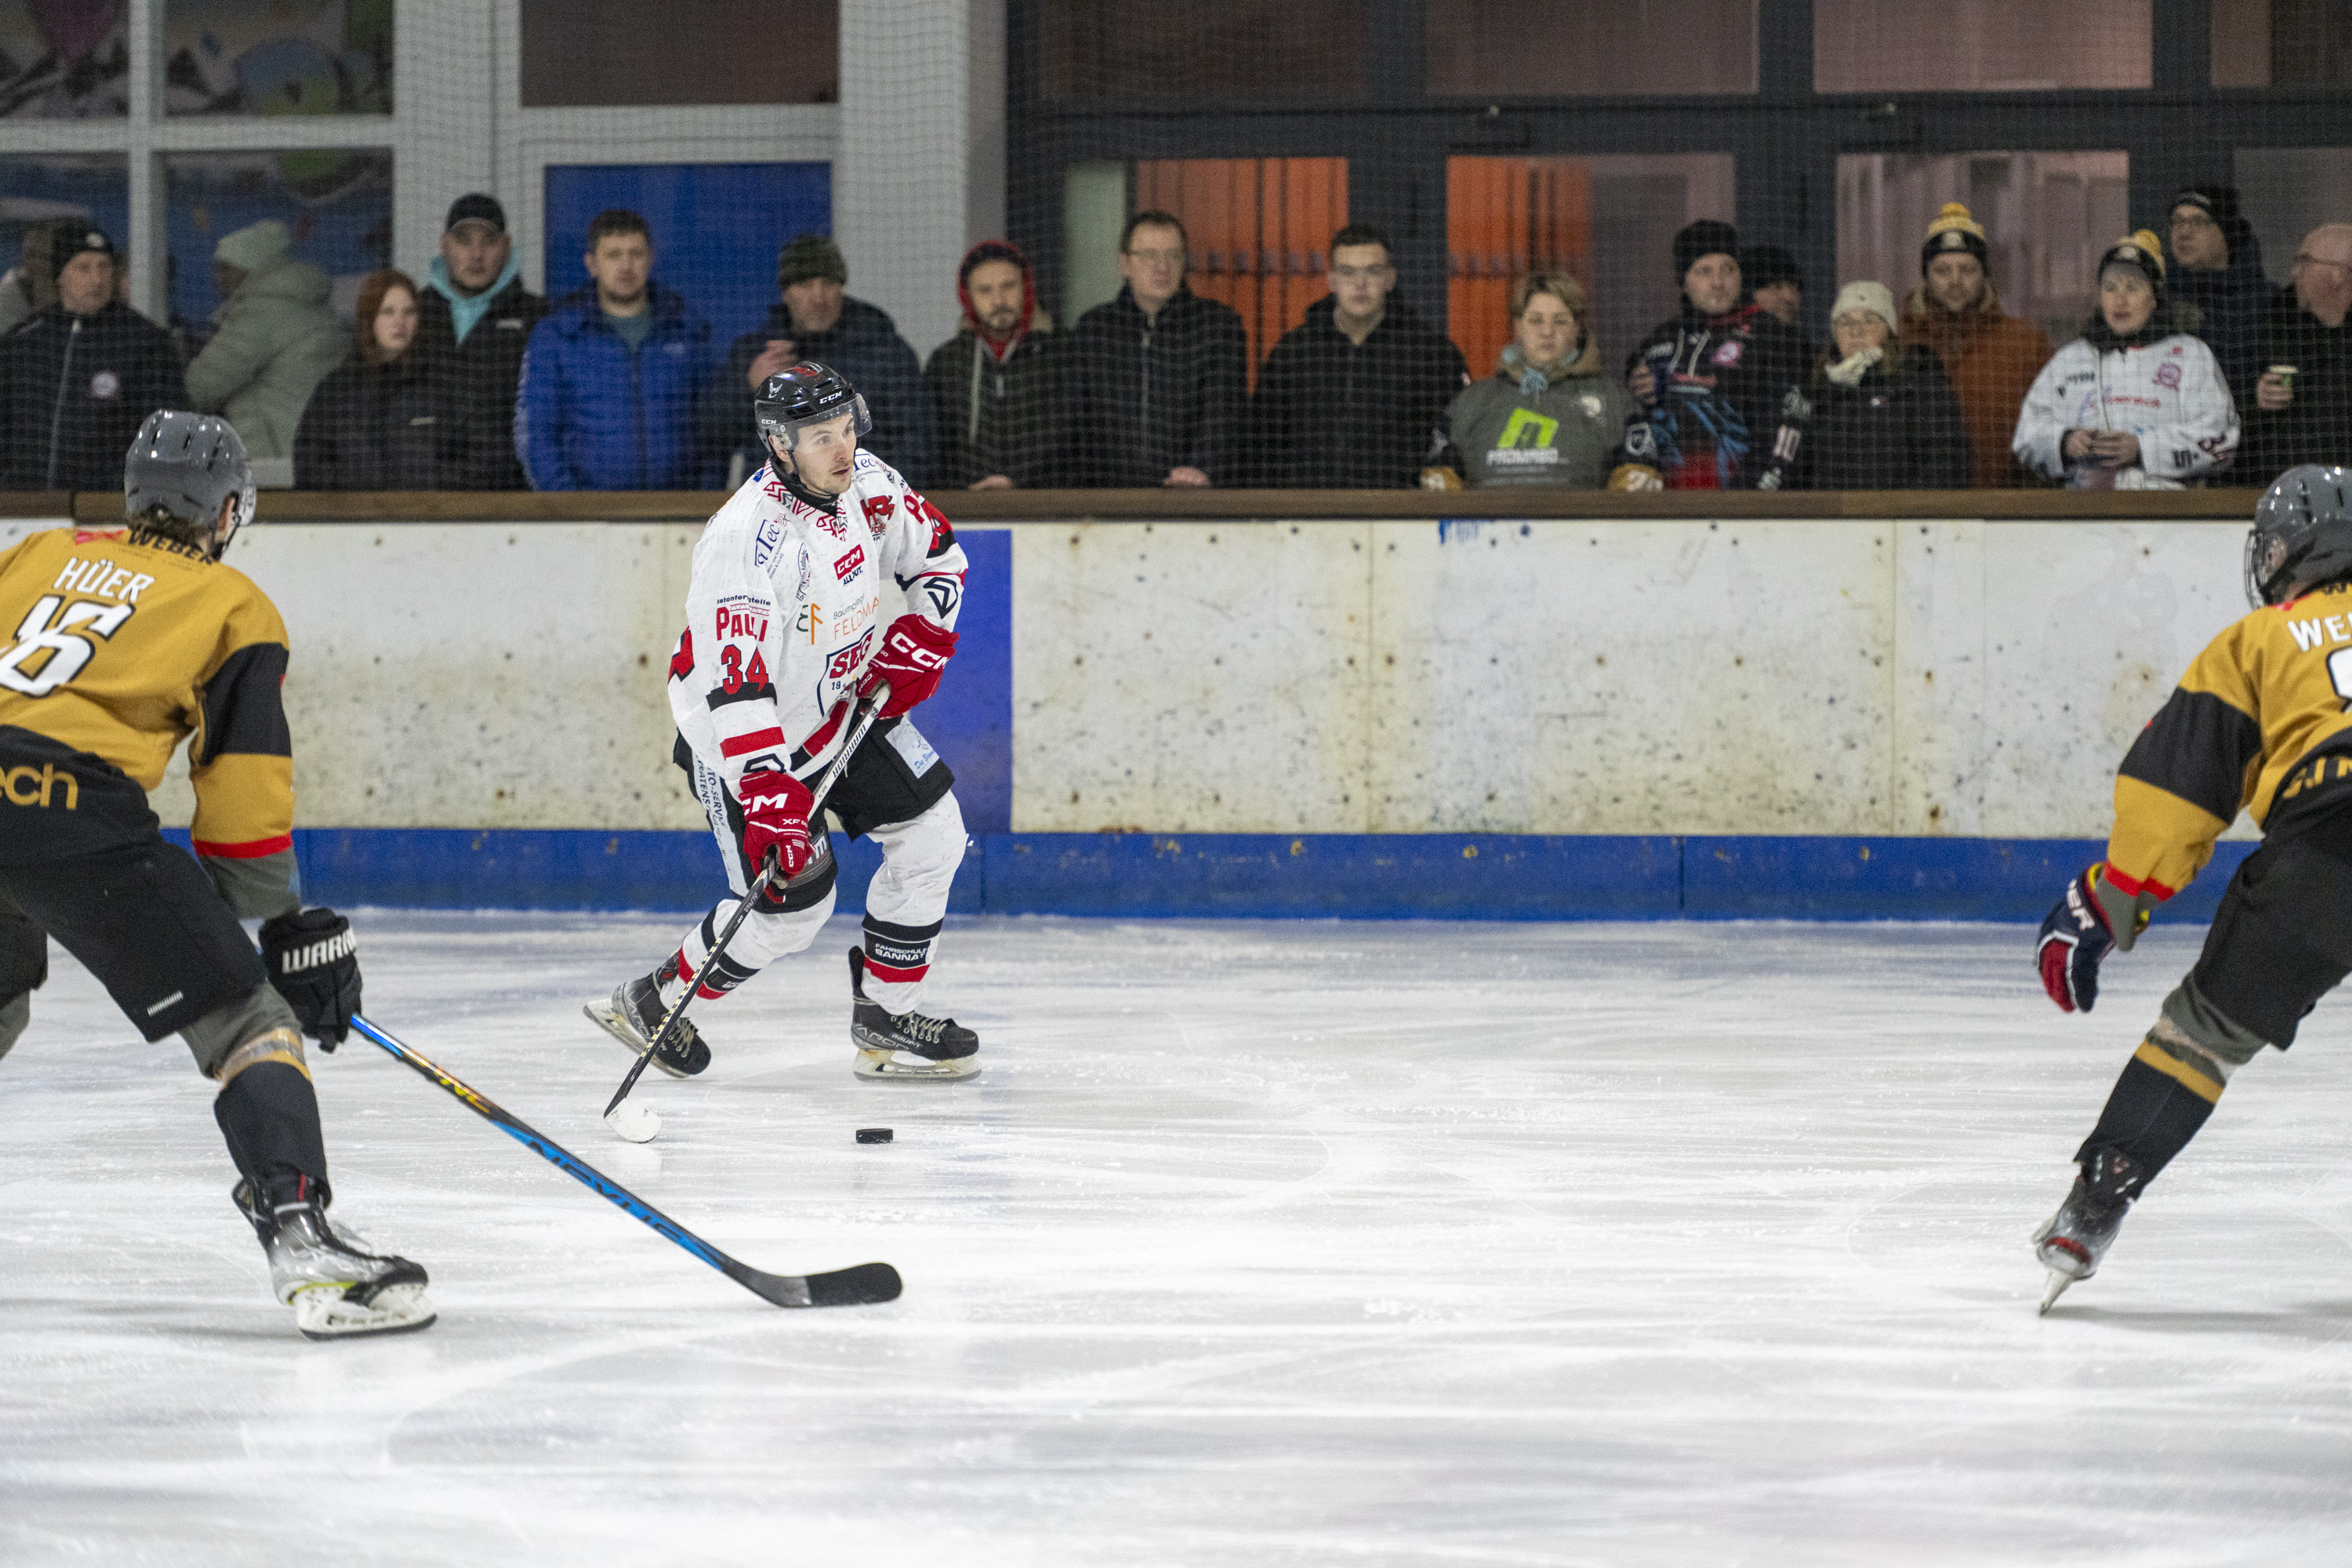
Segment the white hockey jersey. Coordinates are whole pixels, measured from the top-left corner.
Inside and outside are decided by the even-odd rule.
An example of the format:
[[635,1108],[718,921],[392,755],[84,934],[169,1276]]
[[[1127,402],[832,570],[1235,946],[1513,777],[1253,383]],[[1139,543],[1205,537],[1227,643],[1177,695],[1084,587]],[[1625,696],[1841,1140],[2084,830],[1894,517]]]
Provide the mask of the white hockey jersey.
[[[2024,401],[2011,446],[2019,461],[2047,479],[2068,478],[2062,443],[2069,428],[2134,433],[2140,442],[2139,468],[2152,479],[2179,481],[2210,477],[2230,464],[2239,444],[2242,426],[2225,379],[2210,350],[2197,338],[2177,333],[2149,344],[2101,352],[2084,338],[2061,347],[2041,371]],[[2086,468],[2076,482],[2092,479]]]
[[669,664],[667,695],[679,731],[693,753],[735,794],[749,769],[782,769],[813,784],[844,742],[857,682],[892,619],[914,612],[951,631],[961,610],[967,561],[946,518],[884,461],[863,449],[856,454],[851,485],[830,512],[805,504],[764,466],[712,517],[694,552],[685,631]]

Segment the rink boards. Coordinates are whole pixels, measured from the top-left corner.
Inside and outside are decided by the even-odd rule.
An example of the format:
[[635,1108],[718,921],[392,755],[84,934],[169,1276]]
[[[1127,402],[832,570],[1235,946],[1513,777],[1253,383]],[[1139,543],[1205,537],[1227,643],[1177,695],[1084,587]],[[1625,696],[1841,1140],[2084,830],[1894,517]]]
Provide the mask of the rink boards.
[[[957,770],[974,846],[958,897],[964,908],[1049,912],[1619,917],[2031,918],[2105,832],[2115,764],[2195,651],[2240,614],[2242,525],[2220,521],[1462,521],[1022,523],[961,529],[973,565],[957,661],[918,721]],[[716,864],[671,751],[662,672],[677,637],[696,526],[663,523],[288,523],[252,530],[233,557],[283,608],[294,651],[286,689],[310,897],[326,901],[537,908],[686,908],[706,900]],[[156,802],[167,823],[188,820],[185,784],[170,781]]]

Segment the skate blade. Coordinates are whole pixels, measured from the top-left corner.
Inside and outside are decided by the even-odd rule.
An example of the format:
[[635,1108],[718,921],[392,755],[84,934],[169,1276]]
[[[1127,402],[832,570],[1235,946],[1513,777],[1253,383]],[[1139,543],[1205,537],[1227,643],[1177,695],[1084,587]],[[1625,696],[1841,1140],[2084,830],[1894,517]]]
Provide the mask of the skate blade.
[[2037,1316],[2045,1315],[2071,1285],[2076,1282],[2076,1277],[2055,1268],[2050,1268],[2048,1286],[2039,1306]]
[[422,1331],[437,1321],[437,1313],[424,1295],[422,1285],[392,1286],[381,1290],[371,1303],[363,1306],[347,1300],[339,1286],[316,1286],[300,1290],[293,1303],[298,1329],[308,1340],[320,1341],[377,1336]]
[[[607,1001],[583,1005],[583,1015],[596,1024],[635,1056],[641,1057],[646,1055],[646,1047],[623,1017]],[[682,1079],[689,1076],[656,1057],[650,1065],[674,1079]]]
[[856,1077],[870,1081],[959,1081],[976,1077],[981,1069],[977,1055],[938,1062],[918,1058],[901,1058],[891,1051],[858,1049],[852,1068]]

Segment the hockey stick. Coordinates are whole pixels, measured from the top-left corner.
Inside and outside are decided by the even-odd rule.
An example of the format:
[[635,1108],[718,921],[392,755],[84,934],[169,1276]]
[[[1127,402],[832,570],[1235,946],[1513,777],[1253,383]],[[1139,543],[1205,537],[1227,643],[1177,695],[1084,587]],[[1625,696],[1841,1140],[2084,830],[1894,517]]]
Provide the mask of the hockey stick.
[[527,1147],[667,1238],[772,1304],[789,1309],[880,1303],[896,1300],[901,1292],[901,1279],[891,1265],[877,1262],[807,1276],[772,1275],[750,1268],[696,1236],[361,1016],[353,1016],[351,1026]]
[[[889,693],[886,682],[868,699],[858,703],[859,719],[839,754],[824,773],[812,799],[808,818],[813,833],[818,830],[824,801],[870,728]],[[603,1113],[608,1118],[620,1106],[681,1019],[699,989],[698,982],[689,980],[677,1003],[667,1011],[646,1051],[634,1063]],[[754,905],[768,893],[776,868],[772,851],[702,963],[703,972],[709,972],[720,959]],[[814,873],[814,867],[801,874],[805,877]]]

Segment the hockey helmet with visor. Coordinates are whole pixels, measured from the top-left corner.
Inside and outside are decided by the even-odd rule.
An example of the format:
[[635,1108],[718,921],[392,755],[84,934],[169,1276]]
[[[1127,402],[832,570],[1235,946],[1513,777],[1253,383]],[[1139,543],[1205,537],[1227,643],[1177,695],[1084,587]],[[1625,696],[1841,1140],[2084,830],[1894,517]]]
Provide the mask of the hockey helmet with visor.
[[851,414],[855,434],[863,438],[873,427],[866,401],[842,374],[817,362],[803,362],[768,377],[754,401],[754,419],[764,443],[786,455],[794,449],[800,430]]
[[[257,503],[256,483],[247,448],[236,430],[223,417],[165,408],[149,414],[125,455],[124,483],[126,515],[136,523],[157,509],[181,526],[176,531],[218,558],[236,531],[253,520]],[[226,501],[237,502],[229,533],[215,542],[212,536]]]
[[2303,464],[2279,476],[2257,503],[2245,550],[2245,584],[2250,604],[2258,608],[2284,602],[2298,588],[2308,589],[2352,575],[2352,468]]

